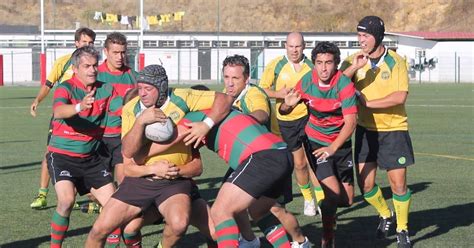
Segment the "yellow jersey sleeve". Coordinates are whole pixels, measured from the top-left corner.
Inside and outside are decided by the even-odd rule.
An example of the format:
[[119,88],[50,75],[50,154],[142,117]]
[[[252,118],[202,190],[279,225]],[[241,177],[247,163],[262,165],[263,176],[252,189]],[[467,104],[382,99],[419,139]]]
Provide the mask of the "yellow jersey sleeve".
[[167,105],[162,109],[165,114],[176,124],[183,118],[185,114],[192,111],[196,111],[210,109],[214,103],[215,95],[215,91],[203,91],[188,89],[180,89],[173,89],[169,97],[169,101]]
[[47,77],[47,81],[48,81],[53,85],[57,83],[58,82],[60,83],[72,78],[73,74],[72,66],[70,62],[70,59],[72,54],[68,54],[61,57],[56,60],[50,72]]
[[239,101],[240,103],[245,104],[247,109],[250,112],[245,114],[249,114],[260,109],[268,114],[270,114],[270,107],[268,104],[268,96],[263,92],[257,88],[255,87],[250,87],[247,93],[244,97],[243,102]]
[[133,126],[136,119],[135,112],[134,114],[134,109],[139,100],[139,97],[137,96],[124,105],[122,109],[122,116],[121,114],[122,119],[122,123],[121,136],[122,138],[130,131]]
[[264,89],[274,89],[275,87],[274,82],[275,84],[275,70],[276,66],[278,63],[283,57],[284,56],[279,56],[266,65],[259,83],[259,87],[263,88]]

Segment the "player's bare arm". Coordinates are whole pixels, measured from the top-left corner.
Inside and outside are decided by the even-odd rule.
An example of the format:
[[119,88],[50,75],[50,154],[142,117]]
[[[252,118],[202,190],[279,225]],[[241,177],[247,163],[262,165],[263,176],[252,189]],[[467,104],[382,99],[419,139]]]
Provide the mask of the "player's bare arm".
[[251,112],[249,115],[253,117],[256,121],[263,125],[264,124],[269,120],[269,115],[266,111],[262,110],[258,110]]
[[284,99],[285,97],[291,89],[284,87],[277,91],[275,91],[270,89],[264,88],[263,89],[268,96],[268,97],[273,98],[280,99]]
[[197,148],[202,141],[215,123],[222,121],[226,117],[230,110],[234,100],[234,98],[228,95],[218,92],[216,92],[214,101],[212,107],[211,112],[208,114],[207,121],[192,123],[186,125],[191,128],[187,131],[185,133],[184,141],[186,145],[190,145],[194,143],[194,148]]
[[132,159],[128,158],[124,158],[124,172],[125,176],[132,177],[142,177],[149,176],[160,179],[164,178],[168,179],[172,179],[172,177],[176,177],[178,175],[179,169],[173,164],[165,160],[161,160],[149,165],[138,164]]
[[36,97],[33,101],[30,107],[30,114],[34,117],[36,117],[36,111],[39,105],[43,100],[49,93],[51,89],[50,87],[46,85],[42,85],[38,94]]
[[285,100],[280,106],[279,110],[280,114],[285,115],[289,114],[301,99],[301,94],[295,90],[293,89],[289,91],[284,98]]
[[368,108],[373,108],[375,109],[392,107],[398,105],[405,104],[407,98],[408,92],[406,91],[396,91],[382,98],[368,101],[362,93],[361,95],[364,99],[365,104],[364,105]]
[[94,99],[95,90],[90,91],[92,92],[87,93],[80,103],[76,104],[68,104],[57,106],[54,110],[54,116],[55,118],[66,119],[72,117],[80,112],[84,110],[91,109],[93,105]]
[[314,151],[313,150],[313,155],[318,158],[323,158],[321,159],[327,158],[335,154],[336,151],[344,144],[347,139],[351,136],[355,129],[357,121],[356,120],[356,114],[347,114],[349,115],[344,115],[344,125],[336,139],[327,147],[322,147]]
[[360,51],[354,55],[351,65],[344,70],[343,73],[343,74],[349,78],[352,78],[357,70],[361,68],[368,63],[368,54],[363,53],[365,52]]
[[167,118],[165,114],[158,108],[152,106],[141,113],[137,118],[134,124],[130,130],[122,139],[122,152],[125,157],[131,158],[135,157],[144,144],[148,144],[150,141],[144,137],[144,132],[146,125],[151,124],[157,122],[165,122]]

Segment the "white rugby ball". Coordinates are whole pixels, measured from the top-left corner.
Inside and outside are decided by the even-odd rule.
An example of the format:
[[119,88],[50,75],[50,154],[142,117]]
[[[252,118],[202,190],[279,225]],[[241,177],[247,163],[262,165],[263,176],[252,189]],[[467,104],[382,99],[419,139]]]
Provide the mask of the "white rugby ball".
[[174,133],[174,125],[170,118],[167,118],[167,121],[164,123],[158,122],[151,124],[147,125],[145,128],[145,136],[150,140],[156,142],[165,142],[169,140],[173,137]]

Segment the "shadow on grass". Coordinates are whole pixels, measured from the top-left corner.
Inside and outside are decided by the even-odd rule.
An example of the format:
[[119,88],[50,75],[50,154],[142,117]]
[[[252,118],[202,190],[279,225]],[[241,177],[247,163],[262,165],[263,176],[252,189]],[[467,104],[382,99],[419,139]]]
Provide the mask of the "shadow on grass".
[[[453,229],[461,227],[468,227],[474,223],[472,212],[474,208],[474,203],[467,203],[441,208],[419,211],[410,213],[410,218],[409,229],[412,245],[422,241],[446,234]],[[337,243],[339,247],[385,247],[396,244],[395,227],[391,230],[390,236],[384,240],[375,240],[375,231],[378,221],[377,215],[368,217],[359,217],[348,219],[344,219],[340,218],[340,220],[345,222],[350,221],[350,223],[338,225],[336,236]],[[417,233],[427,228],[432,229],[436,229],[418,237]],[[466,241],[462,241],[457,245],[462,246],[467,245]],[[313,228],[313,234],[321,235],[321,230],[314,232]],[[320,243],[312,237],[310,239],[315,244]]]
[[8,100],[23,99],[34,99],[37,97],[33,96],[27,96],[23,97],[1,97],[0,100]]
[[[50,238],[49,234],[48,236],[43,236],[35,238],[25,240],[15,241],[10,243],[2,244],[1,247],[3,248],[7,248],[28,247],[37,247],[44,244],[45,243],[49,243],[50,239]],[[77,229],[67,231],[66,236],[66,240],[68,237],[79,236],[84,235],[89,233],[89,232],[91,228],[89,225],[89,227],[85,227]]]
[[1,141],[0,144],[6,144],[21,143],[27,143],[35,141],[33,140],[18,140],[14,141]]
[[42,165],[41,164],[42,161],[38,161],[34,162],[26,163],[14,165],[1,166],[0,169],[0,171],[9,170],[11,169],[24,168],[38,165]]
[[[364,199],[362,195],[357,195],[359,196],[354,197],[353,205],[351,207],[345,208],[340,208],[338,212],[338,216],[340,216],[366,207],[370,205],[364,200]],[[407,186],[411,190],[412,194],[417,194],[415,193],[421,192],[427,189],[432,182],[418,182],[420,183],[415,183]],[[392,194],[391,190],[389,186],[382,188],[382,192],[385,199],[387,200],[392,198]]]

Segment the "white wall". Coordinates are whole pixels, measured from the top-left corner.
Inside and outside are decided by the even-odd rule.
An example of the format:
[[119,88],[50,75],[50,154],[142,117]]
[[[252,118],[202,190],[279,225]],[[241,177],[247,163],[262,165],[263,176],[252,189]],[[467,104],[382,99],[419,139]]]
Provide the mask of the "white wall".
[[[392,35],[386,35],[385,40],[398,40],[398,53],[409,60],[414,59],[419,62],[415,55],[417,47],[425,49],[427,59],[437,57],[439,62],[433,70],[426,70],[420,74],[423,82],[454,82],[455,76],[455,55],[459,57],[460,65],[460,81],[474,83],[474,41],[444,41],[440,42],[411,37]],[[197,80],[199,75],[198,54],[198,48],[150,48],[144,49],[146,65],[163,63],[169,75],[170,80],[179,81]],[[33,75],[33,66],[36,66],[36,61],[33,61],[32,48],[0,48],[0,53],[4,53],[4,79],[5,83],[32,81]],[[211,79],[216,81],[220,74],[222,62],[227,55],[240,54],[250,59],[251,49],[246,47],[244,48],[220,48],[218,59],[216,48],[211,48]],[[146,40],[178,40],[211,41],[216,40],[216,34],[164,34],[159,33],[145,35]],[[287,34],[278,35],[266,34],[262,35],[256,34],[227,34],[219,36],[219,40],[248,40],[257,41],[261,40],[284,41]],[[355,34],[347,33],[321,34],[316,33],[304,36],[306,41],[322,40],[335,41],[352,41],[356,40]],[[276,57],[285,54],[285,48],[266,48],[260,55],[259,76],[264,68],[260,65],[266,65]],[[55,60],[63,55],[73,52],[73,48],[48,48],[46,52],[47,62],[47,73],[49,73]],[[341,60],[359,49],[356,48],[341,48]],[[48,38],[58,40],[73,40],[71,33],[62,35],[57,34]],[[17,36],[0,34],[0,41],[9,41]],[[34,35],[26,35],[17,42],[27,40],[35,40]],[[137,40],[137,33],[127,34],[130,41]],[[412,77],[412,81],[418,81],[420,73],[416,72]],[[308,47],[304,52],[309,59],[312,48]],[[98,37],[97,44],[106,36],[101,33]],[[12,51],[14,55],[14,61],[10,60]]]
[[222,64],[224,60],[227,56],[231,56],[236,54],[245,56],[246,58],[250,60],[250,49],[245,49],[233,48],[235,49],[220,48],[219,51],[219,59],[218,57],[217,50],[212,48],[211,53],[211,80],[218,80],[217,76],[219,76],[219,81],[222,82]]
[[[33,74],[32,69],[33,68],[32,63],[32,48],[0,48],[0,52],[3,56],[3,75],[4,85],[14,85],[15,82],[31,82]],[[39,66],[39,60],[38,63]]]
[[[444,41],[442,42],[418,39],[406,37],[400,37],[397,53],[403,56],[406,56],[408,60],[413,59],[415,63],[419,63],[419,59],[416,55],[417,48],[425,49],[426,57],[427,60],[435,57],[439,60],[435,68],[431,70],[427,68],[421,72],[421,82],[430,82],[451,83],[455,81],[455,73],[457,69],[455,69],[455,56],[460,57],[460,82],[469,83],[474,82],[474,42],[460,41]],[[419,71],[416,71],[415,75],[411,79],[417,82],[419,81]]]

